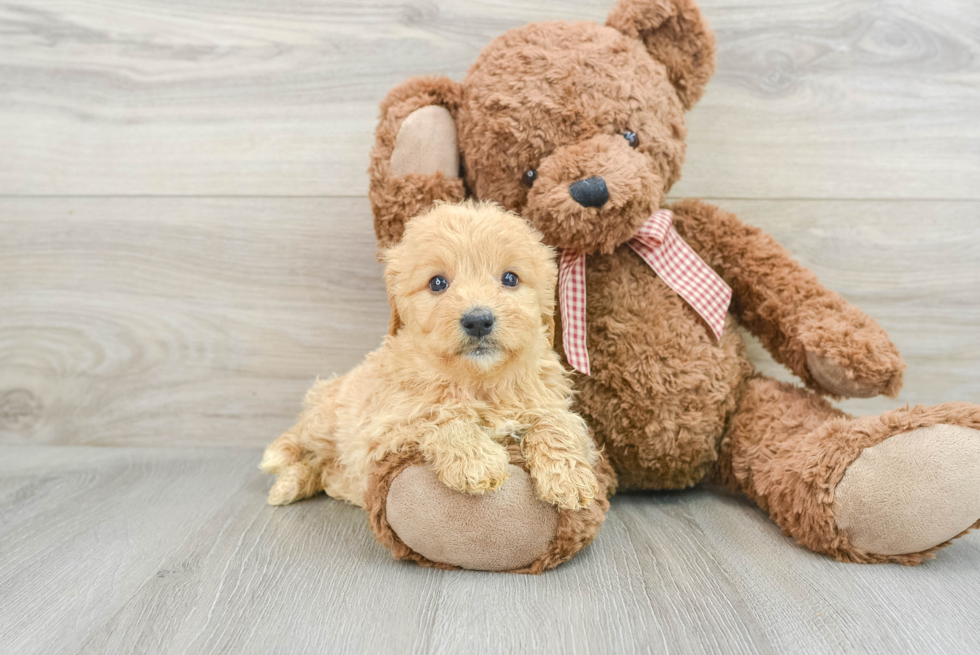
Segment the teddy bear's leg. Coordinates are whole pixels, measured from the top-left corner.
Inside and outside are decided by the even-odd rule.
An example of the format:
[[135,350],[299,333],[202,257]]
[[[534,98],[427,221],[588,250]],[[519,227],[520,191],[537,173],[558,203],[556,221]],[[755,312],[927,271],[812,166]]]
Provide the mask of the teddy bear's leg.
[[750,379],[724,441],[719,470],[721,479],[749,496],[771,515],[784,532],[808,548],[848,562],[917,564],[956,537],[980,525],[980,406],[967,403],[948,403],[932,407],[903,408],[877,416],[850,418],[810,391],[761,377]]
[[569,559],[594,539],[609,507],[607,497],[615,491],[615,475],[607,463],[601,461],[595,468],[599,491],[593,504],[582,510],[561,510],[540,500],[516,444],[508,447],[511,456],[510,477],[497,492],[475,496],[454,491],[439,482],[436,475],[426,467],[419,453],[390,454],[374,471],[365,501],[371,527],[380,543],[391,550],[395,557],[438,568],[540,573]]

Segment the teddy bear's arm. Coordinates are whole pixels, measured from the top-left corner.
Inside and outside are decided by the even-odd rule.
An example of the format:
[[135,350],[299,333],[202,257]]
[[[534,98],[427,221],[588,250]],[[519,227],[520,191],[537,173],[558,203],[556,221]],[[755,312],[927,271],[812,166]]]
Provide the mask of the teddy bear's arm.
[[370,182],[369,195],[373,210],[376,235],[381,248],[390,247],[400,240],[406,221],[426,211],[436,200],[459,201],[465,197],[465,186],[459,175],[459,156],[455,125],[455,118],[461,95],[460,85],[445,77],[412,77],[393,88],[382,102],[369,169]]
[[673,206],[676,228],[685,239],[733,288],[732,314],[757,337],[777,361],[787,366],[812,389],[840,397],[869,397],[880,394],[895,397],[901,386],[905,366],[896,347],[878,323],[837,294],[823,287],[813,273],[796,262],[786,250],[762,230],[742,223],[735,215],[696,200],[686,200]]

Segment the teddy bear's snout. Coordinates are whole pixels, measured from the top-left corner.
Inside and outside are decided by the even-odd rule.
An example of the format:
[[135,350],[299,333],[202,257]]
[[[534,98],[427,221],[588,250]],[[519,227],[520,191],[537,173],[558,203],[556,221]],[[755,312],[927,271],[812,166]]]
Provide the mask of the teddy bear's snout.
[[617,134],[597,134],[585,140],[558,148],[540,162],[536,169],[536,177],[527,194],[527,201],[520,210],[545,237],[547,243],[560,248],[567,248],[586,253],[610,252],[633,236],[636,230],[660,204],[664,191],[663,182],[646,155],[632,148],[626,139]]
[[573,199],[584,207],[602,207],[609,199],[609,195],[607,186],[604,179],[598,176],[594,176],[577,181],[569,186],[569,192]]

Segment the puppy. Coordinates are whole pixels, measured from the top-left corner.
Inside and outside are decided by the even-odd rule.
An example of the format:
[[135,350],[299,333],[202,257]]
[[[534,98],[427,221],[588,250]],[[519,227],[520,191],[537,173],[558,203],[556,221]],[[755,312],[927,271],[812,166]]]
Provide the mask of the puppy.
[[401,243],[385,253],[385,278],[391,309],[389,332],[382,346],[344,376],[317,382],[306,395],[305,408],[294,427],[277,439],[265,452],[260,468],[278,477],[268,496],[270,505],[288,504],[321,491],[363,507],[372,465],[390,453],[417,448],[443,484],[461,492],[479,494],[497,490],[508,478],[509,455],[500,443],[509,436],[517,437],[540,498],[565,510],[590,506],[598,489],[592,466],[597,455],[584,420],[570,411],[571,384],[552,347],[554,328],[553,313],[557,272],[553,252],[521,218],[489,204],[438,205],[430,213],[410,220]]

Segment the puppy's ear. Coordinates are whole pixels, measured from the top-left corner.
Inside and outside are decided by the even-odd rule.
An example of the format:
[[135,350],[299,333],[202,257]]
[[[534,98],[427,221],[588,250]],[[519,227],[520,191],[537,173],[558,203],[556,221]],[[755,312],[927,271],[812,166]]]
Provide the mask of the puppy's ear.
[[554,348],[555,330],[554,307],[552,307],[550,311],[542,313],[542,322],[546,329],[549,345],[552,349]]
[[388,297],[390,308],[389,330],[388,334],[392,336],[396,335],[399,330],[403,325],[398,311],[397,306],[391,293],[389,292]]
[[399,330],[403,325],[397,306],[394,290],[398,275],[393,256],[394,249],[390,249],[380,254],[380,259],[386,264],[384,272],[384,277],[390,309],[389,329],[388,334],[392,336],[396,335]]
[[629,37],[641,40],[652,57],[666,66],[669,78],[686,110],[690,110],[700,98],[715,69],[716,37],[693,0],[619,0],[607,17],[607,25]]
[[556,301],[556,292],[558,273],[558,268],[556,262],[556,253],[554,249],[539,242],[539,247],[541,251],[541,279],[545,281],[539,296],[539,300],[541,307],[541,321],[545,328],[550,347],[554,349],[555,332],[556,328],[554,315],[557,308]]

